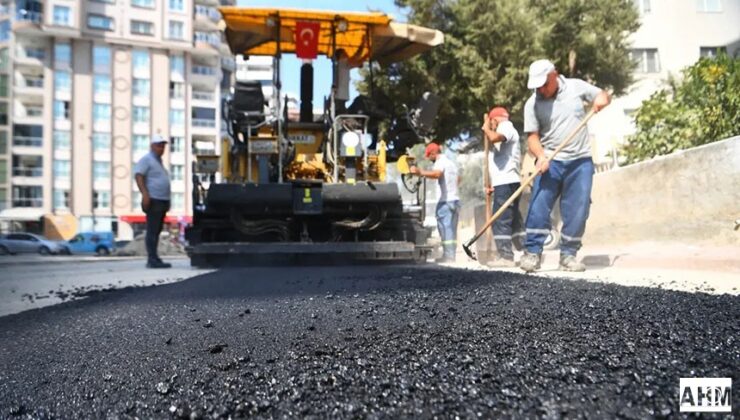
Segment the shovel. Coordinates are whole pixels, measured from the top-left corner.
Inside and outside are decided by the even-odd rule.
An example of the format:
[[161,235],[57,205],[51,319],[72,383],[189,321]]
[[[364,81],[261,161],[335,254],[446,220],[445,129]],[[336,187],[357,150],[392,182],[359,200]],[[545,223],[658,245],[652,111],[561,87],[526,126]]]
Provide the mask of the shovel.
[[[501,206],[488,220],[481,230],[472,238],[462,245],[464,251],[470,258],[477,261],[475,254],[470,248],[490,227],[523,191],[525,187],[529,185],[540,172],[534,171],[521,185]],[[596,113],[592,109],[579,124],[557,148],[553,152],[551,156],[544,158],[549,161],[553,159],[565,146],[569,144],[576,135],[586,124],[591,117]]]

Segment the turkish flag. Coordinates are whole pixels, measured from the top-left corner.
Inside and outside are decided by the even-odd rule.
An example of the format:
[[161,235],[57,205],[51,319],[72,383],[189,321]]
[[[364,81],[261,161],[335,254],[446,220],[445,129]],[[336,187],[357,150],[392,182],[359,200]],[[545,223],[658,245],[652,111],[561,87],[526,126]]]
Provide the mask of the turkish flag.
[[320,22],[311,22],[299,21],[296,22],[295,35],[295,53],[298,58],[307,59],[314,59],[317,57],[318,47],[318,42],[320,31]]

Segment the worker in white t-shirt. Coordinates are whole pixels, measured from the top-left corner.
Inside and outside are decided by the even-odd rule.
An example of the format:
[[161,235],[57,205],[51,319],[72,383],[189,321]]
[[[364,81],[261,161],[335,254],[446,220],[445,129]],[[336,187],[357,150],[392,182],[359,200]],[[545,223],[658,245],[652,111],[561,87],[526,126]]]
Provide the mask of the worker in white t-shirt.
[[[520,186],[520,170],[521,150],[519,133],[509,120],[509,115],[506,109],[502,107],[494,107],[490,111],[482,128],[486,138],[493,146],[489,155],[489,174],[492,188],[486,194],[493,194],[493,204],[492,208],[493,214],[507,201]],[[492,228],[497,250],[497,258],[486,263],[493,267],[515,267],[512,239],[516,238],[523,242],[524,231],[522,219],[519,209],[518,197],[501,215],[494,223]]]
[[438,180],[440,195],[436,210],[437,223],[443,247],[443,257],[436,262],[454,262],[456,254],[457,236],[457,227],[460,210],[460,204],[458,192],[458,169],[456,164],[441,152],[440,145],[431,142],[425,149],[425,157],[434,163],[432,170],[422,170],[415,166],[410,167],[410,173]]

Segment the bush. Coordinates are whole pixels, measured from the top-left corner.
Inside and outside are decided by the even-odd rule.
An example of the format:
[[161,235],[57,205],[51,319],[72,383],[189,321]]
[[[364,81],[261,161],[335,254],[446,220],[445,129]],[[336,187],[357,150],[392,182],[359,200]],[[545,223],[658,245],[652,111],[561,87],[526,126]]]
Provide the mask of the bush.
[[683,79],[679,82],[672,81],[670,88],[658,91],[642,104],[636,115],[636,133],[630,137],[623,151],[629,163],[635,162],[712,142],[740,134],[740,59],[728,57],[725,53],[715,58],[702,58],[695,64],[683,70]]

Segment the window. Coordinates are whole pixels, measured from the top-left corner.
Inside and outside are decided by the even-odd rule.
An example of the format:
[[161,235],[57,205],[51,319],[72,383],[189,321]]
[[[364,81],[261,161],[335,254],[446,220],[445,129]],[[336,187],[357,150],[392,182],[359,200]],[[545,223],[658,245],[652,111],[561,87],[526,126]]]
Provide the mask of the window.
[[70,131],[54,131],[53,138],[53,147],[55,151],[61,151],[63,150],[68,151],[71,145],[70,136]]
[[150,80],[146,79],[134,78],[132,84],[132,89],[134,97],[144,97],[149,98],[150,94]]
[[70,44],[64,43],[60,43],[55,45],[54,52],[54,56],[55,66],[58,67],[71,66],[71,49]]
[[635,5],[637,9],[640,14],[646,14],[651,12],[651,0],[634,0]]
[[[3,159],[0,159],[0,184],[3,184],[7,182],[7,160]],[[1,203],[4,204],[6,203]]]
[[71,19],[70,8],[66,6],[54,5],[53,12],[53,22],[55,25],[66,26],[71,26]]
[[62,92],[68,93],[71,92],[71,77],[69,71],[64,71],[58,70],[54,72],[54,80],[55,92],[59,93]]
[[720,47],[700,47],[700,57],[705,58],[712,58],[716,57],[721,53],[725,53],[726,55],[726,47],[722,46]]
[[43,145],[43,125],[36,125],[14,124],[13,127],[13,144],[19,146],[24,146],[39,147]]
[[114,29],[114,22],[112,18],[106,16],[93,14],[89,14],[87,22],[89,28],[93,29],[111,31]]
[[112,88],[110,76],[102,74],[95,74],[93,81],[94,95],[110,95],[111,89]]
[[173,193],[172,196],[172,208],[175,209],[183,209],[184,207],[184,194],[182,193]]
[[0,125],[7,125],[8,123],[8,104],[5,102],[0,102]]
[[9,53],[9,52],[8,48],[0,48],[0,71],[4,71],[2,72],[8,71],[10,62]]
[[110,191],[94,191],[93,196],[93,207],[96,209],[105,209],[110,208]]
[[111,50],[109,47],[101,45],[93,45],[93,61],[94,73],[101,74],[109,74],[111,69]]
[[150,107],[133,106],[133,119],[134,123],[149,123],[150,119]]
[[115,2],[115,0],[93,0],[91,1],[102,3],[114,4]]
[[144,135],[134,135],[132,143],[132,151],[133,155],[136,160],[142,155],[147,153],[149,149],[149,137]]
[[4,21],[0,21],[0,41],[8,41],[10,36],[10,28],[11,30],[10,24],[10,20],[2,20]]
[[184,39],[184,26],[183,22],[177,21],[169,21],[168,34],[170,39],[180,40]]
[[170,125],[173,126],[184,126],[185,122],[185,117],[184,110],[171,109],[170,112]]
[[184,138],[182,137],[171,137],[170,143],[171,145],[171,152],[174,153],[179,153],[184,152]]
[[92,137],[93,141],[93,152],[106,152],[110,151],[111,147],[111,135],[108,133],[93,133]]
[[5,98],[8,96],[9,86],[9,76],[7,75],[0,75],[0,97]]
[[153,35],[154,33],[153,25],[151,22],[132,20],[131,23],[131,28],[130,30],[132,34],[149,35]]
[[57,159],[53,161],[53,175],[54,179],[63,179],[65,180],[70,178],[70,170],[71,166],[69,160],[63,160]]
[[41,186],[13,186],[13,207],[42,207],[43,203],[43,190]]
[[184,56],[172,56],[170,59],[170,65],[171,73],[175,74],[184,75],[185,71]]
[[93,179],[97,181],[100,180],[109,180],[111,171],[109,162],[105,162],[95,161],[93,164]]
[[148,50],[133,50],[133,66],[134,70],[141,70],[148,71],[150,67],[150,58]]
[[68,101],[55,100],[53,106],[54,116],[54,120],[69,120],[70,115],[69,111],[70,105]]
[[171,179],[174,181],[180,181],[184,180],[184,165],[176,164],[172,164],[170,170],[171,168]]
[[183,83],[174,82],[170,82],[170,98],[173,99],[183,99],[185,95],[185,84]]
[[658,54],[658,49],[634,49],[630,52],[631,58],[636,64],[636,71],[643,73],[655,73],[660,72],[660,66]]
[[696,0],[697,7],[697,11],[707,13],[707,12],[711,13],[715,13],[722,12],[722,7],[721,0]]
[[215,118],[215,109],[209,108],[193,107],[191,112],[192,122],[193,126],[204,127],[215,127],[216,123]]
[[184,11],[184,4],[183,0],[169,0],[169,9],[175,11]]
[[8,147],[7,148],[8,142],[8,132],[4,130],[0,131],[0,155],[3,155],[7,153]]
[[53,204],[54,208],[61,209],[69,209],[69,190],[63,190],[55,189],[53,195],[54,202]]
[[94,123],[103,122],[109,122],[111,119],[111,106],[107,104],[94,103],[93,108],[93,117]]
[[154,8],[154,0],[131,0],[131,5],[133,6],[150,8]]

